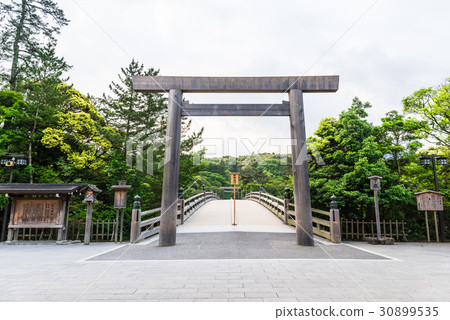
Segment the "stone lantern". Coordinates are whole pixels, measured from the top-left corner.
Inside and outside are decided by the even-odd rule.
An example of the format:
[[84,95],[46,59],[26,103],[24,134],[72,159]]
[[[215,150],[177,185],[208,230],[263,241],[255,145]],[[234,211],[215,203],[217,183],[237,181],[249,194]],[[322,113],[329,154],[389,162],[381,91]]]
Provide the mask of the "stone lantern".
[[119,227],[119,211],[121,211],[120,230],[120,243],[122,243],[123,235],[123,229],[124,211],[127,205],[127,192],[131,187],[131,185],[126,185],[126,180],[120,180],[118,185],[111,186],[112,189],[115,190],[114,199],[114,207],[116,210],[116,214],[115,237],[115,243],[117,243],[118,237],[119,231],[118,233]]
[[90,240],[92,221],[92,211],[93,203],[97,203],[97,197],[96,199],[97,194],[102,192],[102,190],[98,189],[95,185],[91,185],[89,184],[85,190],[85,197],[82,203],[86,203],[87,205],[86,221],[85,230],[84,242],[85,246],[90,244]]

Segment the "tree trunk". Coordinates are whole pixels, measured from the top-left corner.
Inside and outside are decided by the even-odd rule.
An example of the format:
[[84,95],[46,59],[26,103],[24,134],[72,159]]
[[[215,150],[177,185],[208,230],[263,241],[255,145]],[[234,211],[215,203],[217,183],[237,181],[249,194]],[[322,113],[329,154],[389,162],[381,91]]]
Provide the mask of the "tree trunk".
[[33,183],[33,177],[32,160],[32,139],[31,137],[29,141],[28,152],[28,165],[29,165],[31,169],[30,170],[30,184]]
[[400,177],[401,173],[400,162],[399,163],[399,158],[398,156],[394,157],[396,158],[397,167],[398,171],[398,185],[402,184],[401,183]]
[[19,54],[19,45],[22,35],[23,25],[25,20],[27,0],[22,0],[20,19],[16,29],[16,32],[13,47],[13,57],[9,81],[11,90],[15,92],[17,81],[17,76],[19,72],[18,68]]
[[39,115],[39,107],[37,107],[36,110],[35,117],[33,125],[33,128],[30,136],[28,150],[28,163],[31,168],[30,171],[30,183],[33,183],[33,177],[32,158],[32,151],[33,137],[37,129],[37,119]]

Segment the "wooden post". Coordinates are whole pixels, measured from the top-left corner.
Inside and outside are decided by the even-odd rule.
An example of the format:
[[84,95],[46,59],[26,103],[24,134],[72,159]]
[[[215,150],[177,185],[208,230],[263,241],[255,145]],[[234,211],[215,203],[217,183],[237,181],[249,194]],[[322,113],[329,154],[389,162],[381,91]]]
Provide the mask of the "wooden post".
[[140,198],[138,195],[134,197],[134,201],[133,206],[131,223],[130,236],[130,243],[135,243],[138,238],[139,238],[140,234]]
[[429,243],[430,241],[430,234],[429,230],[428,217],[427,211],[425,211],[425,219],[426,225],[427,239]]
[[181,114],[182,94],[181,90],[175,89],[171,89],[169,92],[167,126],[166,138],[165,161],[162,192],[161,213],[159,243],[160,246],[171,246],[176,244],[177,209],[177,198],[179,178],[180,149],[181,133]]
[[0,241],[4,241],[6,240],[7,226],[9,222],[9,212],[10,204],[9,206],[10,200],[9,198],[6,198],[7,201],[5,205],[3,218],[1,234]]
[[435,224],[436,236],[436,242],[439,243],[439,237],[438,224],[436,211],[434,211],[434,220]]
[[65,223],[66,205],[67,205],[65,200],[63,204],[63,205],[60,209],[59,224],[63,227],[59,229],[57,235],[57,241],[62,241],[64,238],[64,229]]
[[[14,198],[11,199],[11,204],[9,222],[7,223],[12,223],[14,220],[16,203],[16,199]],[[8,228],[7,240],[8,242],[13,241],[13,238],[15,234],[14,229],[10,228]]]
[[294,192],[294,197],[296,221],[296,227],[297,245],[313,246],[314,244],[310,192],[307,159],[307,153],[305,123],[303,105],[302,91],[298,89],[293,89],[289,91],[290,111],[290,123],[291,139],[293,140],[292,149],[292,153]]
[[380,240],[381,238],[381,228],[379,211],[378,198],[378,190],[374,190],[375,204],[376,226],[377,224],[377,239]]
[[291,198],[290,192],[290,188],[287,188],[287,187],[283,190],[285,191],[284,198],[284,223],[287,224],[288,224],[289,208],[290,196]]
[[236,205],[235,188],[236,188],[234,184],[233,189],[233,195],[234,209],[233,214],[234,212],[234,219],[233,226],[236,226]]
[[90,243],[91,227],[92,223],[92,208],[93,204],[90,200],[88,203],[87,201],[87,208],[86,221],[85,230],[84,243],[85,245],[89,245]]
[[184,224],[185,214],[185,209],[184,194],[184,190],[183,188],[179,188],[178,193],[178,197],[180,205],[180,224],[182,225]]
[[365,237],[365,222],[366,221],[362,220],[362,239],[366,238]]
[[117,243],[118,241],[119,225],[119,209],[116,209],[116,215],[114,235],[114,242]]
[[122,243],[123,237],[123,230],[124,214],[124,210],[126,209],[121,209],[121,218],[120,233],[120,243]]
[[337,243],[341,243],[341,234],[340,219],[340,215],[338,207],[337,198],[334,194],[331,198],[330,211],[330,230],[331,238],[332,242]]
[[64,234],[63,239],[63,240],[67,240],[69,227],[69,219],[70,207],[70,203],[71,195],[67,195],[66,200],[65,198],[66,204],[65,222],[64,226],[65,226]]
[[203,197],[203,204],[206,204],[206,195],[205,186],[203,183],[202,187]]

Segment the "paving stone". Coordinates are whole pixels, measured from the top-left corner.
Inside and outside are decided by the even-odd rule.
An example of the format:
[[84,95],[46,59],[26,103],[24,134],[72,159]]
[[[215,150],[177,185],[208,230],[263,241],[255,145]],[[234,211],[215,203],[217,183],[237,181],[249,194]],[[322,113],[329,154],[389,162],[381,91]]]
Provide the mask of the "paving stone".
[[229,298],[227,299],[234,298],[245,298],[245,297],[244,293],[228,292],[230,293],[213,293],[212,296],[213,299],[217,298],[222,299]]
[[340,260],[336,262],[324,260],[281,259],[273,260],[256,259],[159,261],[155,260],[133,261],[80,261],[85,258],[119,246],[111,243],[93,243],[89,246],[5,246],[0,244],[0,301],[210,301],[336,301],[372,301],[371,296],[376,301],[450,301],[450,290],[443,279],[450,279],[450,243],[431,244],[397,243],[392,246],[374,246],[353,242],[354,246],[392,257],[399,260]]
[[208,293],[204,292],[206,293],[183,293],[179,295],[179,298],[182,299],[208,299],[212,297],[212,293]]

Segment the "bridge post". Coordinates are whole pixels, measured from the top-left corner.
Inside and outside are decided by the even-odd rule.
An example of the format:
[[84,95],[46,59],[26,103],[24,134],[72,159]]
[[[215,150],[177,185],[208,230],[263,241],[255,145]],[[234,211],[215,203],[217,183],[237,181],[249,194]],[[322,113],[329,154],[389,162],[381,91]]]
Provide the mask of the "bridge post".
[[263,189],[261,185],[259,187],[259,202],[261,205],[261,197],[262,191]]
[[162,194],[161,211],[160,227],[159,246],[171,246],[176,244],[177,211],[178,203],[177,195],[178,191],[180,156],[181,128],[181,116],[182,94],[181,90],[175,89],[169,90],[168,111],[167,123],[166,140],[165,159]]
[[330,223],[331,227],[330,228],[331,238],[332,242],[337,243],[341,243],[341,234],[340,219],[340,215],[338,207],[337,198],[335,195],[331,195],[330,216]]
[[312,246],[314,245],[311,204],[309,182],[307,158],[306,132],[305,127],[304,111],[302,91],[298,89],[292,89],[289,91],[290,113],[290,128],[292,143],[292,156],[293,178],[296,224],[297,245]]
[[138,195],[134,197],[134,201],[133,205],[131,222],[130,237],[130,243],[135,243],[138,238],[139,238],[140,234],[140,210],[140,198]]
[[205,186],[203,183],[202,187],[203,197],[203,204],[206,204],[206,195]]
[[180,224],[183,225],[185,216],[184,218],[185,212],[184,214],[185,208],[184,191],[184,189],[183,188],[179,188],[179,193],[178,197],[180,205]]
[[283,190],[285,191],[284,208],[284,223],[287,224],[288,224],[289,208],[290,196],[290,188],[287,188],[287,187]]

